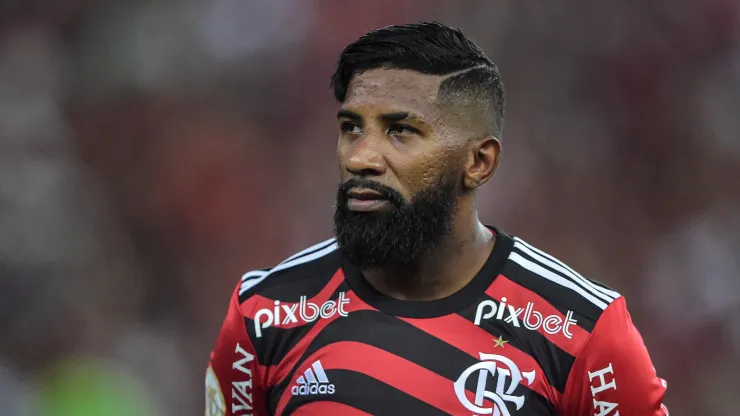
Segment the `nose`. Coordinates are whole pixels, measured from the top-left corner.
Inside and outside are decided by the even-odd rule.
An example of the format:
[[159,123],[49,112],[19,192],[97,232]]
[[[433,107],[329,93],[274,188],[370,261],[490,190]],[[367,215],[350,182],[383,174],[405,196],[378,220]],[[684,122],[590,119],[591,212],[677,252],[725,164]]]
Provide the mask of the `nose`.
[[386,169],[385,162],[381,150],[379,141],[374,139],[371,135],[368,135],[355,139],[349,146],[349,154],[347,159],[346,170],[354,176],[379,176],[384,174]]

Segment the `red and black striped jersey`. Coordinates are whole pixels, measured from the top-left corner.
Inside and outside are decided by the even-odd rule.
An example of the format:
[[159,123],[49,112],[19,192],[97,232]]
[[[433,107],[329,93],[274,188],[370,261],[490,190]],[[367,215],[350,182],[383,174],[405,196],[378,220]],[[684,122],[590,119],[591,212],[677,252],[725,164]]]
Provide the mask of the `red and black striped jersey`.
[[662,404],[666,383],[657,376],[643,342],[628,313],[624,298],[609,288],[584,277],[560,261],[521,240],[492,228],[497,235],[493,250],[481,270],[462,290],[448,297],[428,302],[396,300],[377,291],[365,280],[358,269],[344,260],[333,239],[304,250],[272,268],[245,273],[232,296],[222,329],[212,353],[206,376],[206,415],[485,415],[652,416],[669,414]]

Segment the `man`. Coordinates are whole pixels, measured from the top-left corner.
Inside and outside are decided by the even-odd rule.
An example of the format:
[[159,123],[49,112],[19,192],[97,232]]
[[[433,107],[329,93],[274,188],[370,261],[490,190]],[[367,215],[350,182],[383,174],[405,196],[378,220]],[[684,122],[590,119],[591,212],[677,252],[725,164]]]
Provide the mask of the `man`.
[[474,193],[494,174],[500,157],[504,107],[503,88],[497,68],[476,45],[459,31],[434,22],[386,27],[369,33],[344,49],[331,82],[340,106],[338,114],[339,134],[337,151],[341,178],[334,217],[334,238],[297,253],[273,268],[247,272],[236,287],[206,375],[207,415],[564,415],[635,416],[668,414],[661,404],[666,384],[657,377],[642,340],[627,312],[623,296],[584,277],[560,261],[517,238],[479,222]]

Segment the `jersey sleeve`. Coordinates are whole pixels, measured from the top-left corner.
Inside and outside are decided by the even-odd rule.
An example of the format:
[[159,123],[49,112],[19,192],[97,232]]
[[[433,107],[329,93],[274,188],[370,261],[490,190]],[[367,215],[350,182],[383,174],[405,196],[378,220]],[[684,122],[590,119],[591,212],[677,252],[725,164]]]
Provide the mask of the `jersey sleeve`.
[[620,297],[609,305],[598,320],[590,337],[574,362],[564,393],[560,414],[571,416],[668,416],[668,411],[662,403],[667,386],[665,380],[660,379],[657,375],[641,336],[635,327],[627,310],[624,298]]
[[267,416],[264,386],[260,384],[263,379],[253,346],[246,330],[244,319],[239,307],[239,284],[231,297],[227,313],[214,348],[211,353],[209,365],[206,372],[206,403],[205,416]]

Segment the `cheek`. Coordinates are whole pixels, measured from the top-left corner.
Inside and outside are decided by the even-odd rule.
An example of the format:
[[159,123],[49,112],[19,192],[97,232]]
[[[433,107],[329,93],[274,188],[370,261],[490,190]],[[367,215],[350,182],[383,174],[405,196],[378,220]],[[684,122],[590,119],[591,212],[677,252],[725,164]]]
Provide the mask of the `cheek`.
[[404,170],[405,174],[401,180],[412,195],[431,186],[437,185],[441,177],[452,169],[456,159],[456,155],[452,152],[444,151],[442,152],[428,153],[423,155],[419,155],[409,162],[407,168]]

